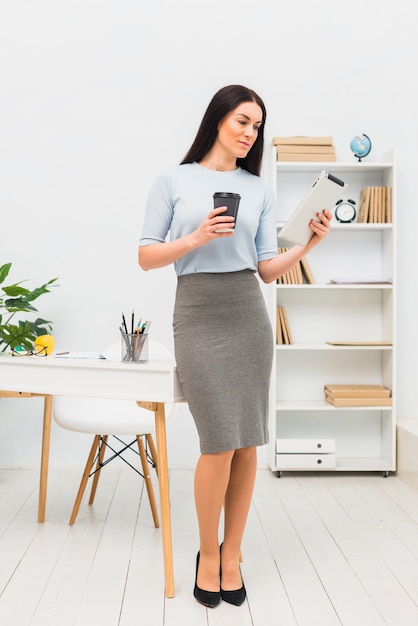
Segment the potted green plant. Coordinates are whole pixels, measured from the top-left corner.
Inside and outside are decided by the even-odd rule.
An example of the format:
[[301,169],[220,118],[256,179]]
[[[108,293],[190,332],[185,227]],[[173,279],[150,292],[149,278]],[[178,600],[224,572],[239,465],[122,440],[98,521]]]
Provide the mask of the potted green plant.
[[3,284],[9,273],[12,263],[6,263],[0,267],[0,352],[4,352],[8,348],[14,349],[19,346],[28,350],[32,349],[34,343],[37,337],[44,334],[48,334],[52,329],[52,322],[38,317],[34,320],[28,319],[16,319],[16,323],[10,323],[16,314],[27,313],[36,313],[39,311],[31,304],[42,295],[49,292],[51,287],[56,286],[57,278],[54,278],[34,289],[30,290],[22,286],[22,281],[6,286]]

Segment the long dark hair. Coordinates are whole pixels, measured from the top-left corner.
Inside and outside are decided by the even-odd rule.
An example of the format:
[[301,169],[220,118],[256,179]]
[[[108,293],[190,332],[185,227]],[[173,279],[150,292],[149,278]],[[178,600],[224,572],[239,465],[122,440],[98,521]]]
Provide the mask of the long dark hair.
[[264,129],[266,117],[266,109],[262,100],[255,91],[241,85],[230,85],[220,89],[212,98],[203,117],[194,142],[181,162],[183,164],[201,161],[211,149],[216,139],[219,122],[240,104],[244,102],[255,102],[262,109],[262,122],[259,128],[257,138],[246,157],[237,159],[237,165],[253,174],[260,176],[264,147]]

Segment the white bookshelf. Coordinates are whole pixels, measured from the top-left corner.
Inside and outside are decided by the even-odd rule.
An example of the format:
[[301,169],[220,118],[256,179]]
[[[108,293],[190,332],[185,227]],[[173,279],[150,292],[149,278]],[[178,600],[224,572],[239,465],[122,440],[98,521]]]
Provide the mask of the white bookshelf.
[[[396,469],[396,382],[395,378],[396,346],[395,328],[396,308],[396,181],[393,154],[381,162],[362,161],[338,162],[277,162],[274,148],[272,154],[272,184],[277,196],[279,246],[290,245],[280,238],[280,225],[286,221],[321,170],[328,170],[349,184],[344,197],[355,200],[358,214],[360,190],[369,186],[392,186],[392,223],[362,223],[338,224],[334,218],[330,235],[309,253],[307,258],[315,284],[269,285],[267,296],[272,325],[276,329],[276,306],[285,307],[293,342],[289,345],[276,345],[273,365],[270,402],[270,436],[269,463],[272,470],[277,472],[288,471],[381,471],[385,476]],[[379,384],[389,388],[392,394],[392,406],[333,407],[324,400],[324,384]],[[390,345],[330,346],[328,342],[384,342]],[[334,279],[339,284],[329,284]]]

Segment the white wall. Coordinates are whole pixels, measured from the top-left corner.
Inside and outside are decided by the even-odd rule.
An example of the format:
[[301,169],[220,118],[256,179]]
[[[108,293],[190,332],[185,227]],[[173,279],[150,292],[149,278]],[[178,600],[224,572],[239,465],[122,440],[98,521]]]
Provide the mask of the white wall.
[[[57,350],[100,350],[117,339],[121,311],[134,310],[153,321],[152,335],[171,345],[171,317],[176,279],[172,268],[145,273],[137,265],[137,246],[146,194],[155,174],[169,164],[178,163],[188,149],[209,100],[217,89],[229,83],[244,83],[261,93],[268,110],[266,144],[275,135],[333,135],[338,159],[353,159],[348,147],[352,136],[365,131],[373,140],[371,159],[380,159],[388,149],[395,147],[399,182],[399,268],[398,365],[399,417],[416,417],[415,377],[418,345],[416,297],[409,287],[415,273],[412,255],[417,229],[415,144],[417,137],[416,102],[412,84],[418,48],[407,1],[369,0],[257,0],[148,0],[20,0],[1,4],[0,15],[0,263],[13,262],[10,282],[29,278],[28,287],[58,276],[60,287],[39,300],[40,315],[53,321]],[[0,466],[38,466],[42,401],[4,400],[0,400]],[[169,431],[170,466],[192,467],[198,454],[197,438],[190,415],[186,410]],[[53,425],[51,466],[78,465],[88,445],[82,436],[68,433]],[[267,465],[265,449],[260,450],[260,465]]]

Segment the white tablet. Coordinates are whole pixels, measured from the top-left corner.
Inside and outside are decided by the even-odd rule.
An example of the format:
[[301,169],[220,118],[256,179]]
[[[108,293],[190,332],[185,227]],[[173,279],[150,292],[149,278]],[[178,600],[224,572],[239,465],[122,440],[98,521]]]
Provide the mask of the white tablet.
[[294,244],[298,244],[302,246],[306,245],[313,235],[313,231],[310,229],[309,224],[312,218],[317,219],[317,213],[325,210],[331,210],[337,201],[344,193],[348,185],[343,181],[330,173],[326,171],[321,171],[308,192],[286,223],[278,232],[278,237]]

